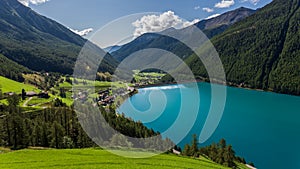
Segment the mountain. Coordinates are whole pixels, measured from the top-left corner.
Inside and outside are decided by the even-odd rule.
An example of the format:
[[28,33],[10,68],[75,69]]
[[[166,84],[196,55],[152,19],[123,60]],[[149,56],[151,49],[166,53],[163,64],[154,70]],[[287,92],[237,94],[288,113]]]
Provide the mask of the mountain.
[[[263,89],[272,91],[300,95],[300,45],[299,41],[300,37],[299,23],[300,19],[300,0],[289,0],[285,1],[279,0],[274,0],[269,4],[259,10],[254,14],[246,19],[236,23],[223,33],[215,37],[211,40],[219,54],[224,66],[227,76],[227,80],[238,85],[247,87]],[[197,76],[207,77],[205,69],[198,57],[193,55],[186,59],[186,62]]]
[[211,29],[222,25],[231,25],[242,20],[247,17],[255,13],[255,10],[250,9],[243,7],[241,7],[237,9],[232,11],[227,12],[217,17],[210,19],[201,21],[197,23],[196,22],[197,27],[198,27],[203,30],[207,29]]
[[103,49],[105,52],[112,53],[120,49],[122,46],[116,45],[112,46],[110,46],[106,48]]
[[[7,77],[7,78],[19,81],[23,81],[24,79],[22,75],[22,73],[29,73],[30,71],[29,69],[21,65],[20,65],[4,56],[1,53],[0,55],[0,75]],[[0,86],[1,88],[1,84]]]
[[195,26],[196,26],[202,30],[206,34],[208,38],[211,38],[225,31],[227,28],[235,23],[240,21],[250,16],[256,12],[256,10],[250,9],[243,7],[242,7],[235,10],[227,12],[217,17],[211,19],[205,20],[203,20],[195,24]]
[[[31,70],[38,71],[60,72],[66,74],[72,74],[74,65],[78,55],[84,45],[87,44],[91,46],[95,53],[103,51],[95,45],[78,35],[74,33],[62,25],[50,19],[40,15],[34,11],[18,2],[17,0],[0,0],[0,53],[2,57],[4,56],[12,62],[12,63],[21,65]],[[115,68],[117,63],[110,55],[106,55],[103,64],[98,68],[102,71],[111,71]],[[7,76],[5,72],[0,72],[1,75]]]
[[[128,56],[133,53],[137,51],[142,49],[153,48],[157,48],[170,51],[182,58],[184,58],[192,54],[192,51],[184,46],[183,44],[169,37],[162,36],[154,33],[146,33],[137,38],[131,42],[127,44],[122,46],[119,50],[111,53],[116,60],[121,61]],[[201,22],[194,24],[201,30],[210,38],[225,31],[229,26],[255,13],[255,10],[244,8],[240,8],[235,10],[225,13],[217,17],[211,19],[205,20],[199,21]],[[175,33],[179,31],[178,34],[182,34],[182,31],[189,32],[193,28],[190,27],[179,30],[173,28],[168,29],[164,31],[166,34]]]

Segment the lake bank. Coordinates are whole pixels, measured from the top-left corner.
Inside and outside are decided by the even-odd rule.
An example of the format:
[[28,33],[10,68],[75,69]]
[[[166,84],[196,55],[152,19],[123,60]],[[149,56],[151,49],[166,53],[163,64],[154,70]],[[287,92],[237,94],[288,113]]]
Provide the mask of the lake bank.
[[[196,79],[195,83],[196,82],[199,83],[203,83],[204,82],[213,84],[222,85],[229,87],[239,88],[242,89],[258,91],[263,92],[269,92],[279,94],[294,96],[300,96],[300,94],[294,93],[289,93],[277,92],[273,89],[269,88],[269,89],[254,88],[249,86],[245,86],[241,84],[239,84],[232,82],[225,82],[217,80],[215,80],[209,81],[211,80],[204,78],[200,78],[202,79]],[[175,85],[184,84],[193,83],[195,82],[187,81],[182,81],[178,83],[174,82],[161,83],[151,84],[137,86],[134,88],[141,89],[139,88],[157,87],[162,86]]]
[[[246,158],[246,160],[252,161],[260,168],[277,168],[279,169],[283,167],[296,168],[300,166],[297,162],[299,156],[300,148],[297,143],[300,142],[300,124],[297,119],[300,119],[299,105],[300,103],[300,97],[269,92],[264,92],[253,90],[248,90],[232,87],[227,87],[227,100],[223,116],[218,128],[209,140],[202,145],[205,146],[224,138],[235,147],[237,154]],[[194,90],[180,85],[174,85],[170,88],[165,87],[143,88],[139,88],[140,92],[127,100],[120,108],[120,111],[125,113],[125,115],[134,119],[143,121],[144,116],[150,116],[150,118],[158,114],[162,115],[152,121],[144,121],[146,126],[162,133],[170,127],[176,119],[182,104],[193,106],[193,98],[192,94]],[[211,102],[210,86],[215,84],[203,83],[198,83],[199,87],[201,104],[199,110],[199,114],[193,127],[187,135],[179,144],[183,147],[185,143],[190,143],[191,134],[199,134],[207,117]],[[162,110],[161,101],[163,96],[153,94],[153,90],[158,90],[164,93],[167,100],[166,106]],[[192,96],[187,100],[181,100],[180,91],[186,92],[190,92]],[[290,156],[282,157],[275,154],[288,154]],[[189,114],[189,109],[185,109],[183,113]],[[174,136],[182,131],[177,131]],[[172,135],[167,137],[172,139]],[[190,122],[194,121],[191,118]]]

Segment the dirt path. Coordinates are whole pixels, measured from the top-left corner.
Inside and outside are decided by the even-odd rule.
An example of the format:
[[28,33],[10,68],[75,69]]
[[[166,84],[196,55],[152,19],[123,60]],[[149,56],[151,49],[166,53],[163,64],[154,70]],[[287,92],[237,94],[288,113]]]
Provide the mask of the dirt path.
[[29,99],[24,102],[23,107],[27,107],[28,102],[32,100],[32,97],[29,98]]

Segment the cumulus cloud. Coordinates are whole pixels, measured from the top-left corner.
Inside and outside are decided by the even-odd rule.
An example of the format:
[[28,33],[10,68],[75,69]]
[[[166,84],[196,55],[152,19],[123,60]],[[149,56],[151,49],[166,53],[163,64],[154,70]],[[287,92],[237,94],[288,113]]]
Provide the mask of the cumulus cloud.
[[242,0],[242,2],[249,2],[255,5],[257,5],[260,0]]
[[235,4],[235,1],[233,0],[221,0],[221,2],[215,4],[215,7],[218,8],[227,8]]
[[196,10],[200,9],[200,6],[195,6],[194,9]]
[[81,31],[77,30],[76,30],[69,28],[71,31],[81,36],[85,36],[92,32],[94,30],[91,28],[85,29]]
[[26,6],[29,6],[29,4],[33,4],[36,5],[40,4],[45,3],[50,0],[18,0],[19,2]]
[[210,13],[214,11],[214,9],[206,7],[201,9],[204,11]]
[[194,20],[190,22],[191,21],[187,21],[183,22],[181,29],[182,28],[188,27],[197,23],[200,22],[200,19],[194,19]]
[[198,20],[200,19],[196,19],[190,22],[189,21],[185,21],[183,20],[172,11],[169,11],[159,15],[148,15],[144,16],[140,19],[139,19],[132,23],[132,24],[135,28],[134,35],[134,37],[137,37],[145,33],[152,32],[159,32],[167,29],[172,27],[177,28],[182,28],[187,27],[200,21]]
[[214,18],[220,16],[222,14],[215,14],[210,16],[204,19],[206,19],[206,20]]

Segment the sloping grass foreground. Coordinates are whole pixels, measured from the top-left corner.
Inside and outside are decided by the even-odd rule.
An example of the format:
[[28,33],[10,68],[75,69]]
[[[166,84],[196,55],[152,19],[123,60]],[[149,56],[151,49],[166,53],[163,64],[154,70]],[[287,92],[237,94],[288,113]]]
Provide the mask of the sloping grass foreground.
[[139,159],[126,158],[115,155],[108,152],[104,150],[92,149],[84,149],[62,150],[51,149],[43,150],[30,150],[28,149],[1,154],[0,155],[0,169],[9,169],[13,168],[18,169],[23,168],[34,169],[49,168],[54,169],[61,168],[66,169],[87,168],[91,169],[95,168],[112,169],[131,169],[135,168],[142,169],[183,169],[187,168],[204,169],[226,169],[226,167],[221,166],[210,161],[206,159],[194,159],[165,154],[160,155],[149,158]]
[[6,92],[10,92],[21,93],[23,88],[24,89],[27,91],[39,91],[36,87],[26,84],[18,82],[15,81],[4,77],[0,76],[0,87],[2,88],[2,92],[4,93]]

